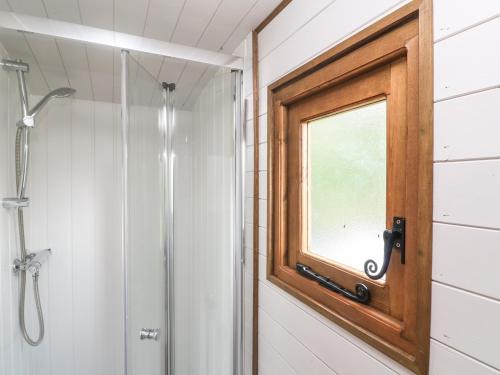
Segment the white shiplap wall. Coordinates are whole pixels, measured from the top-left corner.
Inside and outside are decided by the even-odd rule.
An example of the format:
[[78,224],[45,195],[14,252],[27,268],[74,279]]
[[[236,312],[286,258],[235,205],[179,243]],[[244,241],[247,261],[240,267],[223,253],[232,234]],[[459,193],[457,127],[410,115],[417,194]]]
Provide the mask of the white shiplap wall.
[[[0,250],[2,298],[0,304],[1,326],[0,373],[6,375],[123,374],[123,278],[121,256],[121,195],[121,165],[120,114],[118,106],[110,103],[65,99],[51,102],[42,113],[32,134],[32,150],[29,181],[27,192],[31,202],[26,212],[27,248],[34,251],[49,247],[53,249],[53,254],[41,270],[40,287],[46,326],[45,339],[39,347],[31,348],[22,339],[17,318],[18,282],[10,270],[13,259],[19,256],[13,223],[14,217],[4,209],[0,209],[1,241]],[[0,71],[0,98],[2,156],[0,160],[2,197],[14,194],[14,131],[19,109],[15,79],[11,81],[11,100],[16,101],[10,107],[16,114],[12,116],[5,110],[4,73]],[[27,304],[27,319],[30,332],[36,332],[36,316],[34,310],[30,276],[28,277]],[[35,103],[40,97],[32,97],[30,102]]]
[[[474,2],[463,0],[434,0],[435,48],[435,129],[433,287],[430,373],[434,375],[500,375],[500,282],[496,265],[500,262],[500,161],[499,121],[500,85],[500,49],[496,48],[500,39],[500,3],[496,0],[481,0]],[[248,188],[247,213],[252,207],[252,196],[259,194],[260,204],[259,359],[259,374],[299,374],[409,374],[407,370],[267,281],[265,269],[267,133],[267,85],[408,1],[388,0],[367,1],[359,0],[293,0],[259,35],[260,140],[254,140],[252,132],[251,35],[246,39],[245,72],[245,93],[249,106],[247,113],[248,147],[247,177],[251,177],[254,143],[259,142],[261,183],[258,192]],[[247,282],[245,293],[246,312],[251,310],[251,262],[247,262],[245,274]],[[250,374],[251,336],[250,327],[246,327],[245,352],[245,374]],[[251,231],[247,237],[247,259],[251,259]],[[253,223],[252,215],[247,215],[246,222]]]

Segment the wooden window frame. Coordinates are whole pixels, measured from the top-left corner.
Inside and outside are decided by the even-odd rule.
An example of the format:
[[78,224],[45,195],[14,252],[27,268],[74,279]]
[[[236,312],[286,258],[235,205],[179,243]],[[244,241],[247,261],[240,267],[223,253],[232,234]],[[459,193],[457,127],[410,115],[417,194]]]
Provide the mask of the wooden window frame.
[[[428,1],[414,1],[282,78],[268,87],[268,200],[267,279],[418,374],[428,374],[430,335],[432,201],[432,143],[433,139],[432,118],[432,25]],[[407,219],[406,242],[406,265],[398,263],[399,252],[393,253],[386,284],[365,278],[359,273],[334,264],[304,251],[307,246],[306,223],[307,204],[302,197],[307,195],[307,171],[303,171],[301,158],[304,154],[304,130],[308,120],[383,97],[388,99],[388,164],[397,163],[402,172],[396,178],[391,167],[387,176],[389,202],[387,208],[387,227],[391,228],[392,216],[403,216]],[[368,285],[372,294],[372,302],[368,305],[360,304],[320,286],[315,281],[306,279],[295,270],[296,262],[305,262],[318,272],[351,289],[357,281]]]

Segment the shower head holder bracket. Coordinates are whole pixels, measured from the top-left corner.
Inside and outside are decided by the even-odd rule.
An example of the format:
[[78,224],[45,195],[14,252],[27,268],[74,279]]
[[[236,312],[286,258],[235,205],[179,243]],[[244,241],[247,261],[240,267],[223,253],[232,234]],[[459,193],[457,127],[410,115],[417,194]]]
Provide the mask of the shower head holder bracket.
[[32,116],[26,115],[28,116],[25,116],[20,120],[16,123],[17,127],[27,127],[32,128],[35,126],[34,117]]
[[19,208],[28,207],[29,205],[29,198],[24,197],[26,198],[4,198],[2,201],[2,205],[3,207],[8,209],[15,208]]

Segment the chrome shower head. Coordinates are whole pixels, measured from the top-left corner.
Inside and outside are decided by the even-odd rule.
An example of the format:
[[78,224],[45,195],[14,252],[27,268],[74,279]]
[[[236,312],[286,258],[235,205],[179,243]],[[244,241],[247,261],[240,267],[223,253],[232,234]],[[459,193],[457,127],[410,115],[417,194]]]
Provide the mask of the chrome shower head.
[[76,90],[71,88],[63,87],[64,88],[59,88],[54,90],[50,92],[45,96],[30,110],[29,115],[31,117],[35,117],[50,99],[55,98],[63,98],[68,97],[72,95],[76,92]]
[[54,90],[49,93],[48,96],[56,97],[61,98],[68,97],[76,93],[76,90],[71,88],[66,87],[62,87]]

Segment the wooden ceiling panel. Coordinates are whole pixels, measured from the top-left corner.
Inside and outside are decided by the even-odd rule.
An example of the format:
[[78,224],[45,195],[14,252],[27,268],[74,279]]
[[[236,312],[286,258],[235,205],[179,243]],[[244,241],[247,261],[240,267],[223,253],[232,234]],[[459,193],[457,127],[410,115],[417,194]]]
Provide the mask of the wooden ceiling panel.
[[83,24],[89,26],[93,27],[106,29],[113,30],[114,26],[113,19],[114,21],[114,10],[113,8],[114,0],[79,0],[79,6]]
[[87,45],[87,51],[95,100],[100,101],[113,102],[114,81],[114,69],[113,58],[114,50],[108,47],[93,45]]
[[226,40],[223,42],[223,46],[220,52],[228,53],[232,53],[239,45],[243,40],[254,28],[258,26],[260,22],[266,18],[281,1],[282,0],[259,0],[249,11],[247,15],[243,18],[239,24],[231,34],[227,36]]
[[[225,53],[232,53],[250,31],[268,15],[281,0],[4,0],[0,0],[0,9],[42,17],[49,17],[58,20],[127,33],[217,51],[221,49]],[[76,42],[13,32],[1,31],[0,40],[13,58],[21,58],[30,64],[31,71],[27,78],[32,92],[41,95],[56,87],[70,85],[77,89],[78,98],[120,102],[121,67],[119,50]],[[143,65],[145,69],[160,81],[176,82],[177,104],[187,109],[192,107],[199,93],[218,68],[132,51],[131,55]]]
[[38,63],[39,67],[48,83],[51,90],[53,90],[59,87],[66,87],[70,85],[58,46],[53,38],[46,37],[32,34],[26,34],[26,39]]
[[157,79],[161,82],[174,83],[178,84],[178,81],[183,71],[185,66],[185,62],[183,61],[171,58],[165,58],[161,67],[160,72]]
[[8,3],[7,4],[7,0],[0,0],[0,10],[3,11],[11,11],[11,9]]
[[233,0],[229,1],[226,1],[221,5],[203,34],[198,44],[198,47],[211,50],[218,51],[222,46],[228,37],[238,26],[245,16],[256,4],[258,0]]
[[180,103],[181,105],[180,109],[187,110],[192,110],[200,94],[205,87],[208,82],[212,79],[220,68],[215,66],[209,66],[203,74],[197,83],[193,87],[189,95],[185,100],[184,103]]
[[176,84],[176,103],[179,109],[184,109],[184,105],[189,98],[192,91],[202,77],[205,72],[209,67],[208,65],[198,63],[188,62],[186,66],[181,75],[181,76]]
[[165,41],[169,41],[172,37],[173,32],[186,0],[171,0],[167,1],[163,0],[150,0],[150,3],[148,16],[144,30],[144,36],[149,38],[162,40]]
[[[142,36],[143,35],[148,9],[149,0],[120,0],[115,2],[115,21],[114,30],[125,33]],[[110,29],[109,24],[107,29]]]
[[41,17],[47,17],[42,1],[40,0],[6,0],[10,7],[13,12],[21,13],[34,16]]
[[187,0],[179,20],[177,27],[172,38],[172,42],[192,46],[196,46],[206,28],[209,24],[221,5],[223,0],[205,0],[201,1],[197,0]]
[[82,99],[94,99],[93,90],[91,77],[88,62],[86,48],[85,44],[66,40],[59,40],[58,43],[61,54],[67,74],[69,82],[71,87],[77,90],[75,97]]
[[60,20],[73,23],[81,23],[77,0],[43,0],[49,18]]
[[9,58],[14,59],[20,59],[29,64],[30,70],[26,76],[29,92],[33,94],[43,95],[49,91],[49,87],[25,39],[24,34],[19,32],[0,29],[0,41],[9,54]]
[[162,64],[163,59],[161,56],[145,53],[141,53],[137,59],[140,64],[154,77],[157,78],[159,75]]

